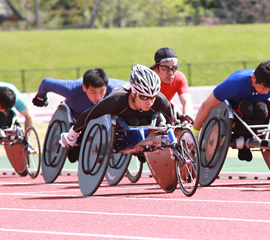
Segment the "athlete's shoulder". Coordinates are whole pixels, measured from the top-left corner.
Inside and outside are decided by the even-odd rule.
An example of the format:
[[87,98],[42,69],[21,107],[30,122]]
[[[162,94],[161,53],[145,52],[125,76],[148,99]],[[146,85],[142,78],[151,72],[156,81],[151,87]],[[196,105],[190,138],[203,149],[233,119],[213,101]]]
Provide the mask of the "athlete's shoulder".
[[0,87],[6,87],[13,91],[16,97],[16,99],[21,98],[23,98],[20,96],[22,96],[20,91],[18,90],[16,86],[10,83],[4,82],[0,82]]
[[113,78],[109,78],[108,81],[108,86],[110,86],[114,88],[115,87],[122,86],[126,84],[127,82],[122,80]]
[[243,77],[247,77],[253,75],[255,70],[256,69],[240,69],[236,71],[229,76],[228,79],[233,78],[239,77],[239,78]]
[[15,89],[18,90],[15,85],[14,85],[11,83],[4,82],[0,82],[0,87],[6,87],[11,89],[11,90]]
[[158,104],[163,103],[161,104],[165,103],[169,103],[169,101],[165,95],[161,92],[159,92],[156,97],[156,102],[157,100]]
[[176,83],[181,83],[179,82],[183,83],[181,82],[187,82],[187,81],[186,77],[184,73],[180,71],[176,71],[175,73],[174,80],[172,80]]
[[185,74],[182,72],[178,70],[175,72],[175,77],[178,78],[185,78]]

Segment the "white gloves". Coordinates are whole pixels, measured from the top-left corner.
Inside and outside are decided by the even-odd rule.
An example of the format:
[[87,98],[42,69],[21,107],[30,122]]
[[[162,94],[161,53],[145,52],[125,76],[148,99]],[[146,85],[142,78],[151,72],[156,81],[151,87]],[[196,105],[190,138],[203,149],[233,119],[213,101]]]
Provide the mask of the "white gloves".
[[59,142],[60,143],[62,147],[69,148],[74,147],[78,137],[79,137],[80,133],[75,132],[72,127],[67,134],[67,132],[62,133]]

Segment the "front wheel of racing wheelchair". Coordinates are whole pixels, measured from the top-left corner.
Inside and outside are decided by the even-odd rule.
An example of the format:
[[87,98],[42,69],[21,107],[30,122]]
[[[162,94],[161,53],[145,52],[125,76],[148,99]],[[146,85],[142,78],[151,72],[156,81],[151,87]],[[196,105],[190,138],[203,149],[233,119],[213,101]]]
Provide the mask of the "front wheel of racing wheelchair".
[[25,162],[27,171],[29,175],[33,178],[36,178],[39,174],[40,170],[41,158],[41,150],[39,138],[37,132],[34,127],[31,126],[26,129],[24,138],[23,143],[25,148],[24,155]]
[[200,155],[199,146],[196,137],[190,128],[184,128],[178,133],[177,140],[177,150],[179,154],[184,161],[177,159],[175,160],[177,176],[181,189],[186,196],[192,196],[197,189],[199,183],[200,169]]

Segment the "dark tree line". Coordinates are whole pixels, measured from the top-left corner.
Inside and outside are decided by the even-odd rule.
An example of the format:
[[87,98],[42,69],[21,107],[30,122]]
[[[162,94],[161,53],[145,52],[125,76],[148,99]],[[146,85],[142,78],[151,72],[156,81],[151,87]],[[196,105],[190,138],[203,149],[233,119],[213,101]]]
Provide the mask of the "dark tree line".
[[147,0],[149,1],[141,0],[12,0],[13,3],[26,19],[26,21],[22,21],[18,23],[5,22],[2,26],[3,29],[10,29],[59,28],[95,28],[126,27],[149,26],[173,26],[196,25],[235,24],[260,23],[270,23],[270,0]]

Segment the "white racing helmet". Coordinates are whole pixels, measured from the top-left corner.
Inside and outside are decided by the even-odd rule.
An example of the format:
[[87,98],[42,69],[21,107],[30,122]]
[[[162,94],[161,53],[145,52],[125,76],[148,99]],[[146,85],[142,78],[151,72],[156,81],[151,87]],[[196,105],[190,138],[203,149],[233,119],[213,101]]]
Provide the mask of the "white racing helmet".
[[129,81],[132,91],[138,94],[150,97],[153,97],[157,95],[160,90],[160,84],[161,84],[159,76],[154,71],[147,67],[143,65],[138,64],[134,66],[133,67],[130,76]]

